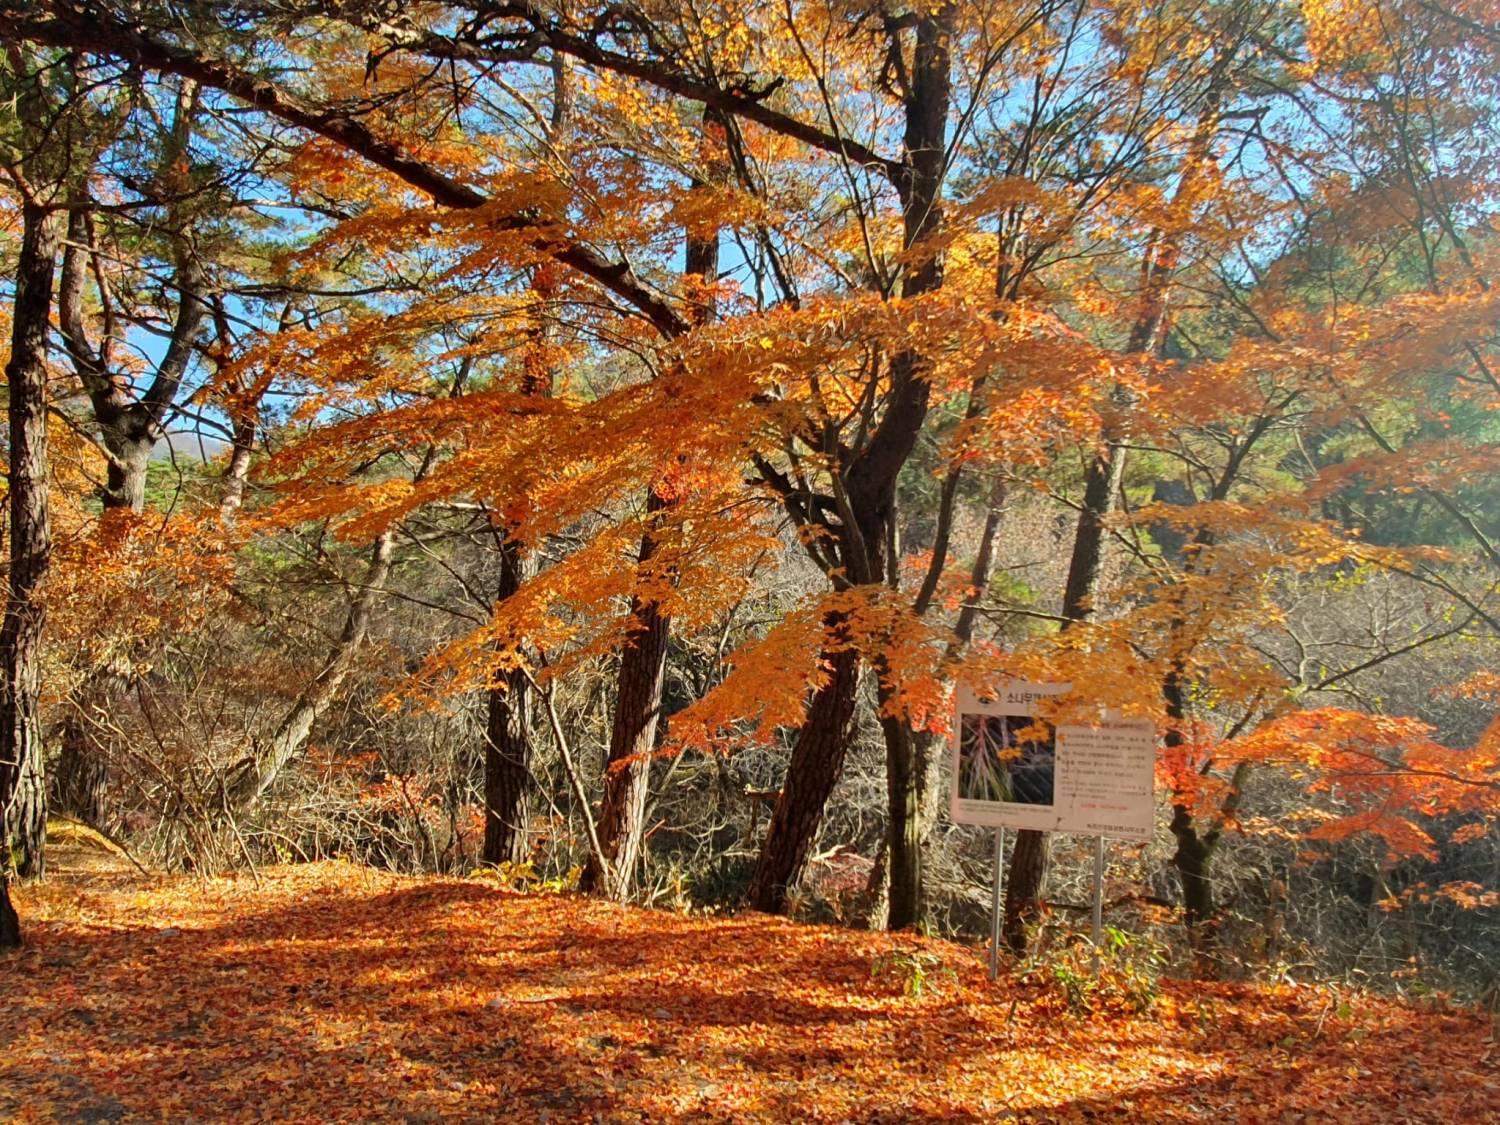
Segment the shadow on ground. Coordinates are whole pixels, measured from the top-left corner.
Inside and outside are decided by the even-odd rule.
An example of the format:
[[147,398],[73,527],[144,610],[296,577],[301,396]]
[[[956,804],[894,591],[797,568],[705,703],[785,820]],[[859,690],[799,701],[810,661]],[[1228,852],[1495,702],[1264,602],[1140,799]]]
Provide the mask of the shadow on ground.
[[1048,993],[1011,982],[989,987],[971,951],[935,942],[923,946],[950,968],[934,992],[912,1001],[893,978],[872,976],[874,958],[906,939],[805,927],[753,915],[688,919],[578,899],[515,895],[478,882],[401,880],[332,864],[206,884],[97,871],[22,892],[32,944],[0,962],[10,984],[0,1004],[0,1118],[87,1122],[146,1119],[625,1121],[698,1120],[962,1121],[1135,1120],[1483,1120],[1500,1102],[1500,1080],[1481,1056],[1485,1028],[1475,1020],[1385,1008],[1359,1028],[1346,1027],[1311,995],[1286,994],[1274,1002],[1226,987],[1171,986],[1165,1005],[1173,1018],[1078,1020],[1064,1014]]

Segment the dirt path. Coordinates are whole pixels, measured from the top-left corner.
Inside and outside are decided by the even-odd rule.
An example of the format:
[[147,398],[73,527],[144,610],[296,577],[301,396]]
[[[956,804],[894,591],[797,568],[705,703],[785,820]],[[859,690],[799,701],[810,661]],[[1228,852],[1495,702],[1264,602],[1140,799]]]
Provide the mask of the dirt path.
[[[758,915],[683,917],[569,897],[517,894],[480,881],[400,878],[338,863],[263,871],[258,880],[144,877],[119,860],[69,854],[56,865],[68,871],[17,895],[30,944],[0,963],[0,1121],[224,1121],[787,1122],[1140,1121],[1159,1122],[1500,1122],[1500,1058],[1488,1022],[1463,1012],[1412,1008],[1329,988],[1163,982],[1152,1013],[1074,1016],[1052,978],[987,982],[975,951],[944,942],[799,925]],[[928,986],[918,998],[903,991],[909,965],[924,964]]]
[[96,882],[107,884],[116,876],[138,876],[146,874],[121,846],[81,822],[54,816],[49,820],[46,841],[46,855],[49,874],[54,878],[86,887]]

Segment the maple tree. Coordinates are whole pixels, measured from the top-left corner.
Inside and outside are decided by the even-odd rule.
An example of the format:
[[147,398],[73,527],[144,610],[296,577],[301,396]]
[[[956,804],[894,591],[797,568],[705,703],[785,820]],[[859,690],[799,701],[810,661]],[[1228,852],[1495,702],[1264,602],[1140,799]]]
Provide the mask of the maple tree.
[[[0,30],[126,91],[152,73],[150,135],[161,223],[136,241],[124,235],[90,160],[68,153],[74,201],[38,253],[60,270],[55,310],[17,280],[12,390],[71,373],[104,451],[103,507],[144,509],[150,452],[196,363],[195,409],[219,413],[232,444],[212,496],[187,516],[126,522],[61,500],[110,556],[112,597],[171,587],[201,534],[199,590],[216,581],[303,670],[277,678],[233,744],[175,757],[160,783],[201,858],[253,852],[241,829],[276,836],[277,802],[318,766],[368,782],[368,837],[408,814],[420,836],[446,816],[447,846],[423,838],[421,863],[453,864],[477,808],[483,861],[524,865],[543,846],[589,890],[622,899],[646,892],[659,809],[686,755],[753,817],[735,896],[764,911],[788,911],[855,770],[884,788],[858,837],[868,917],[899,930],[931,913],[952,681],[984,687],[1010,675],[1067,681],[1160,724],[1176,895],[1200,944],[1221,916],[1212,865],[1242,824],[1254,779],[1293,779],[1322,819],[1311,840],[1380,839],[1393,855],[1437,859],[1432,822],[1492,824],[1496,734],[1487,727],[1468,750],[1435,726],[1331,700],[1417,653],[1492,650],[1497,575],[1491,497],[1494,318],[1487,24],[1417,4],[1034,3],[1006,5],[616,5],[566,11],[523,3],[457,2],[399,16],[367,5],[248,5],[185,16],[149,5],[0,4]],[[1375,652],[1300,659],[1292,606],[1308,590],[1367,586],[1378,573],[1442,602],[1413,639],[1380,633]],[[189,203],[205,150],[296,218],[263,262],[205,256],[209,230],[253,221]],[[1059,527],[1052,591],[1017,599],[1008,531],[1032,504]],[[1020,951],[1040,919],[1046,839],[1023,833],[1010,864],[1006,937]],[[59,643],[107,625],[80,609],[85,552],[57,566]],[[319,622],[300,634],[274,616],[298,600],[295,572],[327,575]],[[394,731],[446,721],[467,749],[419,760]],[[65,730],[60,785],[93,816],[102,802]],[[149,362],[109,363],[125,316],[161,338]],[[144,641],[128,679],[169,701],[191,659],[156,673]],[[145,638],[189,628],[183,617],[115,621]],[[36,854],[40,803],[7,794],[10,820],[23,816]],[[341,698],[370,731],[339,729]],[[336,727],[344,749],[330,758],[316,744]],[[162,291],[128,278],[152,261]],[[30,595],[12,579],[17,630]],[[1481,679],[1450,698],[1487,698]]]

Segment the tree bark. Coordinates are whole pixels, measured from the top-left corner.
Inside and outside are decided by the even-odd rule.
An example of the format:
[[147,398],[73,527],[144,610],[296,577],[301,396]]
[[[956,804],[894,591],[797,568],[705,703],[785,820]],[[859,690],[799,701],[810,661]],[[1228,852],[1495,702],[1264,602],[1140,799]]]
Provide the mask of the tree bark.
[[[525,857],[528,816],[526,797],[531,783],[531,679],[525,668],[517,666],[505,673],[503,680],[487,690],[483,787],[485,828],[480,857],[486,863],[518,862]],[[558,269],[551,263],[537,267],[531,275],[530,290],[539,307],[527,330],[528,343],[523,352],[519,391],[527,397],[550,398],[555,388],[555,362],[549,352],[549,327],[545,306],[556,294]],[[564,151],[571,129],[572,85],[566,57],[555,54],[552,59],[552,106],[546,141],[556,152]],[[516,595],[535,570],[535,560],[528,557],[522,544],[510,534],[510,527],[500,543],[501,574],[496,597],[500,603]]]
[[[905,102],[904,166],[898,185],[902,202],[905,248],[914,249],[937,234],[942,224],[942,186],[946,171],[946,130],[951,98],[951,45],[956,14],[951,4],[929,9],[917,20],[910,89]],[[868,465],[857,463],[850,475],[850,504],[872,556],[884,555],[884,565],[871,565],[871,579],[886,578],[893,587],[901,560],[886,546],[895,512],[895,481],[911,453],[927,413],[929,388],[923,356],[903,352],[892,359],[893,401],[870,447]],[[923,901],[923,875],[920,807],[923,778],[910,725],[900,716],[882,716],[881,724],[886,743],[889,897],[886,927],[895,931],[919,922]],[[902,296],[911,297],[941,289],[944,279],[942,255],[935,251],[918,257],[903,277]]]
[[206,298],[208,281],[187,235],[179,232],[173,239],[175,259],[173,282],[179,296],[172,330],[166,348],[145,391],[137,395],[129,377],[111,369],[102,348],[96,349],[87,337],[82,306],[88,242],[91,237],[86,211],[80,207],[70,214],[68,245],[64,255],[58,309],[64,344],[87,394],[107,460],[106,480],[100,496],[106,513],[121,510],[140,512],[144,508],[147,473],[154,445],[165,435],[165,421],[190,366],[210,310]]
[[22,945],[22,934],[19,917],[11,901],[9,891],[9,874],[0,866],[0,950],[18,948]]
[[[1064,629],[1093,616],[1101,589],[1105,524],[1121,484],[1126,452],[1116,436],[1106,435],[1103,447],[1090,459],[1065,589],[1062,615],[1068,619]],[[1050,841],[1048,832],[1019,829],[1007,872],[1002,937],[1009,950],[1021,957],[1027,952],[1030,933],[1040,915],[1043,888],[1049,861]]]
[[22,239],[17,268],[11,351],[8,369],[10,568],[3,622],[0,626],[0,817],[11,858],[0,856],[0,868],[13,861],[17,874],[27,877],[43,875],[46,804],[40,700],[41,646],[46,610],[38,594],[50,566],[51,547],[48,472],[46,351],[55,261],[60,241],[59,219],[29,200],[22,208]]
[[1215,900],[1209,874],[1212,847],[1197,832],[1191,811],[1185,805],[1175,804],[1170,827],[1177,846],[1172,859],[1173,865],[1178,871],[1182,882],[1185,922],[1195,947],[1202,946],[1202,935],[1216,913]]
[[800,730],[751,882],[746,901],[752,908],[769,913],[785,913],[788,890],[801,874],[828,800],[842,772],[858,690],[859,656],[849,648],[822,655],[830,676],[813,697],[807,719]]
[[234,522],[243,506],[246,484],[253,453],[254,442],[258,419],[258,408],[255,415],[232,413],[232,450],[230,459],[223,475],[223,489],[220,502],[220,517],[227,525]]
[[[518,668],[505,673],[504,682],[491,687],[487,693],[484,771],[485,829],[481,858],[485,863],[498,864],[524,857],[527,818],[525,798],[531,775],[530,686],[525,671]],[[520,544],[509,539],[501,547],[501,579],[497,595],[501,601],[517,593],[526,577],[526,562]]]
[[1040,914],[1041,894],[1050,857],[1049,834],[1043,831],[1021,830],[1017,832],[1007,872],[1001,936],[1006,946],[1018,957],[1027,953],[1030,935]]
[[[54,784],[55,802],[59,810],[95,827],[101,827],[105,809],[105,793],[108,777],[103,749],[95,743],[88,728],[88,719],[71,713],[62,723],[61,746]],[[84,699],[76,699],[75,705],[84,706]]]
[[[1242,761],[1236,764],[1225,796],[1206,827],[1201,828],[1188,798],[1174,800],[1170,828],[1177,845],[1171,860],[1182,882],[1185,925],[1191,946],[1198,955],[1199,971],[1212,973],[1212,963],[1208,956],[1215,945],[1218,911],[1211,875],[1212,860],[1227,825],[1238,811],[1251,768],[1250,762]],[[1187,714],[1182,669],[1174,667],[1166,678],[1163,689],[1169,723],[1165,739],[1168,748],[1181,747],[1184,741],[1183,726]],[[1205,761],[1199,772],[1207,773],[1211,763]]]
[[[1100,446],[1090,458],[1065,588],[1062,616],[1067,619],[1064,629],[1094,616],[1101,591],[1106,524],[1122,485],[1126,456],[1124,422],[1117,420],[1104,426]],[[1026,952],[1028,931],[1038,918],[1050,844],[1045,833],[1023,830],[1019,834],[1008,873],[1003,936],[1007,946],[1020,956]],[[1124,351],[1131,356],[1145,354],[1157,347],[1166,318],[1168,289],[1180,255],[1174,239],[1168,236],[1147,259],[1143,272],[1144,282],[1139,308]],[[1194,136],[1183,177],[1174,198],[1200,174],[1200,168],[1213,134],[1216,93]],[[1118,401],[1122,413],[1127,403]]]
[[[888,891],[886,927],[893,930],[912,925],[920,919],[923,905],[923,854],[920,816],[921,788],[914,732],[903,717],[882,714],[881,723],[886,750],[887,800],[888,817],[887,846]],[[887,700],[881,699],[881,708],[884,713]]]
[[[604,859],[591,854],[580,883],[581,889],[624,901],[629,897],[641,852],[650,763],[660,717],[671,621],[656,604],[632,598],[631,613],[634,626],[622,652],[599,830]],[[719,232],[716,228],[703,234],[688,233],[685,249],[685,275],[701,279],[709,287],[718,280]],[[645,565],[656,553],[657,546],[649,528],[640,547],[638,562]],[[711,300],[698,306],[689,316],[695,324],[709,321],[716,313]],[[669,503],[653,490],[647,500],[648,513],[661,512]]]
[[[629,896],[640,851],[650,760],[659,724],[670,622],[657,605],[634,598],[631,605],[632,631],[621,653],[616,701],[606,771],[604,799],[599,822],[600,841],[604,856],[590,856],[580,883],[581,890],[625,901]],[[657,548],[649,532],[642,541],[638,562],[647,563]],[[660,511],[666,504],[654,492],[648,500],[648,510]]]
[[282,769],[303,748],[315,722],[321,717],[336,696],[366,636],[391,568],[396,531],[390,528],[375,539],[366,573],[349,607],[341,635],[317,677],[299,696],[269,740],[239,765],[225,786],[229,805],[237,813],[252,807],[272,785]]
[[[898,476],[909,459],[927,417],[930,392],[923,356],[907,350],[890,357],[890,387],[883,417],[864,446],[832,467],[838,521],[821,524],[833,536],[840,566],[827,568],[837,586],[895,583],[899,560],[891,548]],[[844,761],[859,661],[857,653],[822,654],[836,673],[817,697],[797,741],[750,890],[751,906],[776,913],[785,908],[787,887],[796,881]],[[946,125],[951,101],[950,52],[956,14],[953,4],[926,9],[914,21],[914,41],[904,106],[903,160],[888,167],[903,210],[903,246],[910,251],[933,239],[942,225],[942,186],[947,169]],[[921,899],[920,790],[922,776],[911,732],[903,721],[881,722],[887,745],[888,847],[890,898],[887,925],[896,930],[917,922]],[[943,283],[943,255],[939,249],[910,256],[901,278],[901,295],[908,298],[939,290]],[[794,488],[766,464],[761,471],[781,494],[790,514],[803,525],[821,523],[802,504]],[[892,51],[902,52],[901,30],[893,29]]]
[[[980,611],[980,602],[993,576],[995,552],[994,547],[1003,515],[1008,486],[1003,477],[994,482],[987,504],[986,517],[969,577],[969,585],[975,593],[960,611],[944,658],[950,662],[956,659],[971,642]],[[947,790],[944,783],[949,743],[929,732],[919,732],[916,737],[920,792],[920,838],[925,849],[938,820]]]

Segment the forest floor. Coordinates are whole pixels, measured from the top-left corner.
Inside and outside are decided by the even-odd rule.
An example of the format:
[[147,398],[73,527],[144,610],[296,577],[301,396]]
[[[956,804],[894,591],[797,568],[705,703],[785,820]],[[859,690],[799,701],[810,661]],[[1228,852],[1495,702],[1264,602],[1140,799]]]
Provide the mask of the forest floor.
[[[432,1121],[1177,1121],[1500,1122],[1500,1052],[1490,1020],[1435,1004],[1420,1009],[1324,986],[1255,986],[1164,980],[1150,1014],[1073,1014],[1057,985],[1006,976],[991,986],[976,950],[940,941],[801,925],[757,915],[686,917],[565,896],[516,893],[479,880],[401,877],[330,862],[217,880],[146,876],[122,863],[90,863],[64,854],[63,871],[17,895],[29,945],[0,959],[0,1120],[90,1122],[123,1120]],[[920,967],[928,984],[914,997],[905,988]]]

